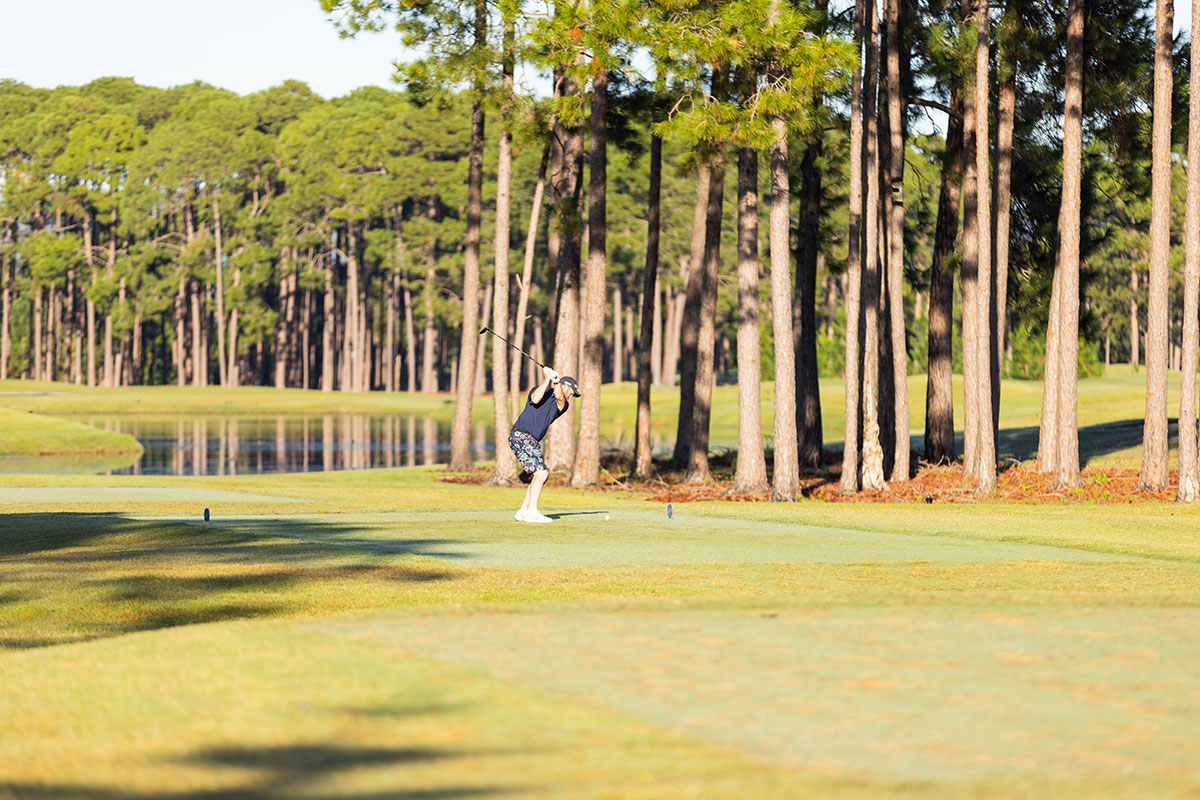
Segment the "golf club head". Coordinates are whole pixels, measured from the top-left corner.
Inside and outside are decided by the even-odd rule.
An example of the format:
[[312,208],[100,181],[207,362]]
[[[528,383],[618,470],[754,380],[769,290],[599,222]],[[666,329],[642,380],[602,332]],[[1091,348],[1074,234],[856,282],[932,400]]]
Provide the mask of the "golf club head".
[[487,332],[489,328],[485,327],[484,327],[480,329],[479,334],[483,334]]

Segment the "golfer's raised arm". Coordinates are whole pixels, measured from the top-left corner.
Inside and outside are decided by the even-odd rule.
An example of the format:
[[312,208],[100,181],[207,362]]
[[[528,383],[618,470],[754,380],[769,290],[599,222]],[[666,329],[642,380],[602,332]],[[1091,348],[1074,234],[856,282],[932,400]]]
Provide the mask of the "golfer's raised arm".
[[545,394],[552,382],[553,378],[556,374],[554,370],[549,367],[543,367],[544,380],[536,387],[530,397],[530,401],[535,405],[540,404],[545,396]]

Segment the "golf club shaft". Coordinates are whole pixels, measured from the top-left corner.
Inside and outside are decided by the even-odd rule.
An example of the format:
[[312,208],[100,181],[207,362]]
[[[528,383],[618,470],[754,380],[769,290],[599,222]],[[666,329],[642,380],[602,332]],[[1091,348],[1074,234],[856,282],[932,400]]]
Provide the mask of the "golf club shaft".
[[532,361],[539,366],[545,368],[545,365],[538,361],[504,337],[500,335],[490,328],[485,326],[479,333],[489,332],[497,338],[504,342],[521,354]]

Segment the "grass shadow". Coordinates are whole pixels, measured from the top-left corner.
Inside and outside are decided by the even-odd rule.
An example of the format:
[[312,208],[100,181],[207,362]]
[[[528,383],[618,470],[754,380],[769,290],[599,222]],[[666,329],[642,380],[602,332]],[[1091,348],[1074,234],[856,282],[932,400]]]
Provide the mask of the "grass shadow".
[[432,747],[367,747],[328,743],[269,746],[248,746],[228,745],[201,749],[176,761],[181,764],[201,767],[219,776],[224,769],[252,775],[235,786],[201,790],[160,790],[140,792],[117,788],[71,784],[0,782],[0,798],[83,800],[232,800],[237,797],[246,800],[302,796],[323,800],[337,798],[348,800],[450,800],[491,797],[512,793],[516,789],[487,785],[480,786],[454,785],[436,788],[353,791],[339,785],[340,775],[367,770],[415,766],[476,756],[475,752]]
[[462,553],[443,552],[444,539],[365,539],[355,525],[317,520],[249,520],[243,525],[137,519],[114,513],[15,513],[0,517],[0,586],[0,649],[23,649],[192,624],[276,616],[302,609],[309,613],[336,612],[355,604],[355,596],[345,588],[371,585],[378,596],[388,596],[387,584],[424,584],[452,579],[461,573],[412,558],[416,556],[465,557]]
[[[1079,453],[1081,466],[1085,466],[1094,459],[1114,453],[1142,447],[1144,419],[1129,419],[1081,427],[1079,431]],[[1037,426],[1001,429],[998,444],[998,458],[1025,461],[1036,458],[1040,431]],[[1169,448],[1177,447],[1177,419],[1171,417],[1168,421]]]

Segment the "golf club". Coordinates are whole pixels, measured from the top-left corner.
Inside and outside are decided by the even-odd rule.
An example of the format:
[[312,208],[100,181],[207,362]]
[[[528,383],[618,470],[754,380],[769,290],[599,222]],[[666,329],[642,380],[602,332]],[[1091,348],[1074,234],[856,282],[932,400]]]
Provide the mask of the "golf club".
[[519,348],[507,339],[488,327],[484,326],[479,332],[482,336],[485,332],[489,332],[532,361],[539,366],[545,368],[545,365],[535,359],[527,353]]

